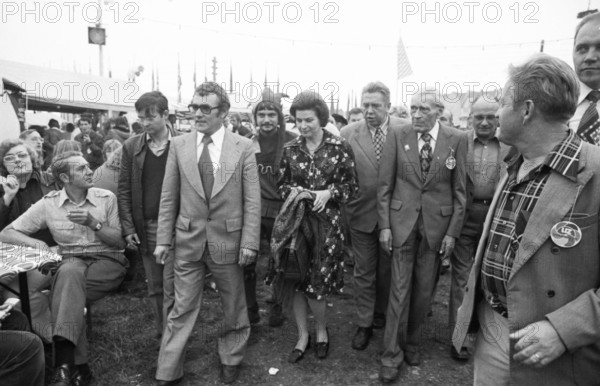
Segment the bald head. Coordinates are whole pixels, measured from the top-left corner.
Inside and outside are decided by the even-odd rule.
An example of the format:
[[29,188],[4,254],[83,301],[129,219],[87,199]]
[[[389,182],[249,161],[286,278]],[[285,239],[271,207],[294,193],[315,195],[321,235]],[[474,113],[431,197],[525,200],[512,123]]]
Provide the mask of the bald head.
[[485,140],[492,138],[495,134],[498,126],[497,112],[499,108],[499,103],[489,98],[479,97],[475,101],[471,107],[471,110],[469,118],[478,138]]

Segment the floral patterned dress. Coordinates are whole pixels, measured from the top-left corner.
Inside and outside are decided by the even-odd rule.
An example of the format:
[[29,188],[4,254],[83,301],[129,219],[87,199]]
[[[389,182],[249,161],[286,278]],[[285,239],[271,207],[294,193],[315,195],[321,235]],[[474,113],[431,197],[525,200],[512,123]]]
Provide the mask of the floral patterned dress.
[[297,290],[304,292],[307,297],[319,300],[335,291],[340,292],[343,287],[343,239],[340,205],[345,203],[354,197],[358,189],[358,184],[353,151],[345,140],[323,129],[323,140],[312,156],[307,148],[305,138],[301,136],[285,144],[281,161],[281,177],[277,186],[283,200],[287,198],[292,187],[316,191],[326,189],[330,191],[331,197],[325,207],[324,212],[328,220],[324,228],[324,242],[319,256],[312,256],[306,280],[298,285]]

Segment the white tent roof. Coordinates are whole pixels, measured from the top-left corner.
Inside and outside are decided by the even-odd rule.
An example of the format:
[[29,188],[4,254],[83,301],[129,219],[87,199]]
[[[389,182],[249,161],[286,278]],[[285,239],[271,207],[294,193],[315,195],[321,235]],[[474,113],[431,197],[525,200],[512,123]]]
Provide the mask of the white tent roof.
[[134,104],[141,92],[137,84],[126,80],[89,75],[3,60],[0,60],[0,75],[17,84],[26,90],[27,102],[27,109],[51,111],[78,112],[85,110],[101,110],[134,111]]

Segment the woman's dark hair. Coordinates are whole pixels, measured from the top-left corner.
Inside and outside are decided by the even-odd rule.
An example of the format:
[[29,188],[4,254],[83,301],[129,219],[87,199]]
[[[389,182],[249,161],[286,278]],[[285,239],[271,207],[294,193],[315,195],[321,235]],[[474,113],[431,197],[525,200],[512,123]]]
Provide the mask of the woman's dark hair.
[[325,127],[327,125],[329,117],[329,109],[327,105],[318,93],[312,90],[303,91],[295,97],[290,108],[290,113],[295,119],[297,111],[308,110],[314,111],[318,118],[321,127]]

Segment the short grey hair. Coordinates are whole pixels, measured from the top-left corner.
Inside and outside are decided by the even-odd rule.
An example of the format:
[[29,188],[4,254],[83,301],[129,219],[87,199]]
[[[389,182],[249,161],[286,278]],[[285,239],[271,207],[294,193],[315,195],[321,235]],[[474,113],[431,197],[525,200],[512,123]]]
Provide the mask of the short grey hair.
[[390,94],[391,96],[390,90],[385,84],[379,81],[374,81],[376,82],[371,82],[366,85],[363,89],[361,95],[365,94],[366,93],[379,93],[383,95],[384,99],[386,105],[390,103]]
[[577,107],[580,88],[578,79],[573,69],[565,61],[546,54],[536,54],[521,66],[509,66],[509,83],[512,88],[513,96],[513,108],[527,100],[532,100],[546,118],[566,122],[574,115]]

